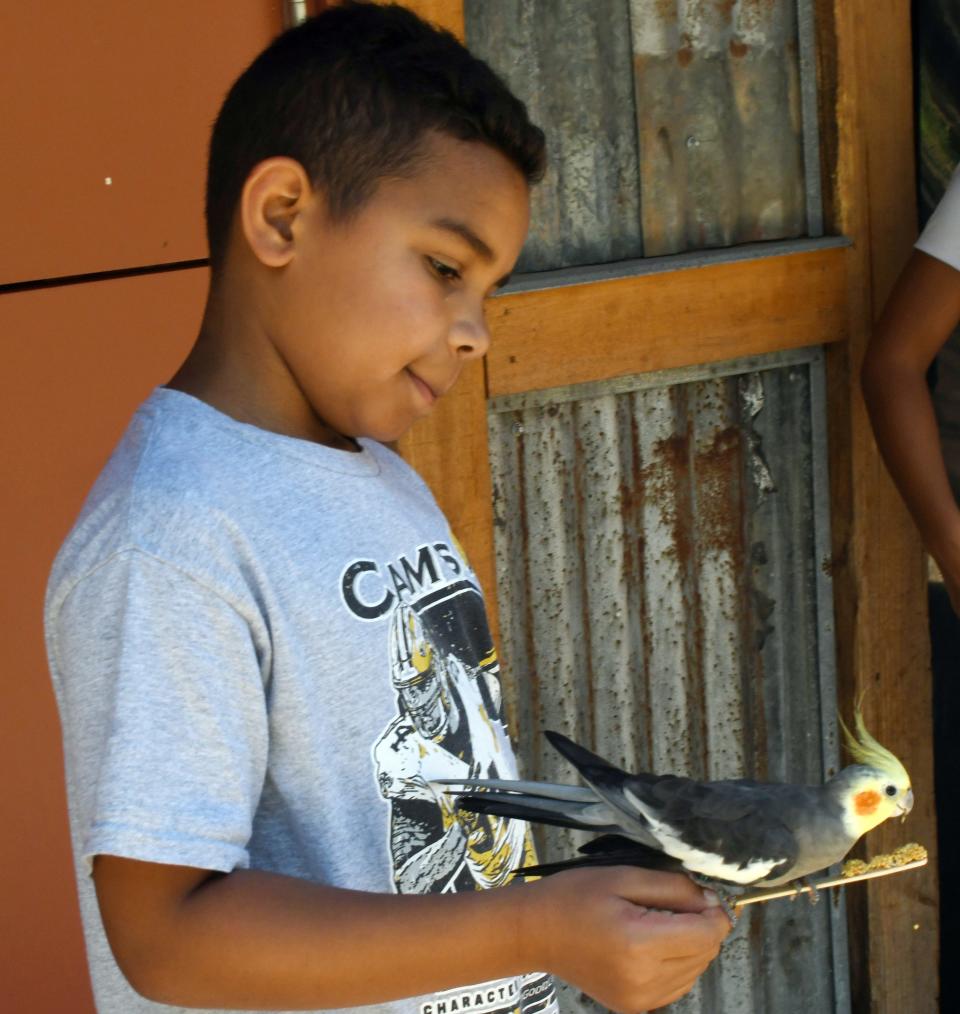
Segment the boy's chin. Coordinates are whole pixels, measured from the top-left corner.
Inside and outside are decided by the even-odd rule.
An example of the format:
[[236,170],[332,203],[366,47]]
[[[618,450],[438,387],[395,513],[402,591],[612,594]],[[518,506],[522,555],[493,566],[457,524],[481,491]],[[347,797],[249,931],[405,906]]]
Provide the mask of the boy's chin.
[[415,420],[405,424],[389,423],[347,426],[340,428],[331,427],[332,437],[328,442],[331,446],[340,446],[346,449],[350,449],[349,445],[356,446],[359,441],[363,439],[387,445],[394,445],[409,433]]
[[414,419],[406,422],[390,425],[386,424],[375,427],[369,427],[369,432],[358,433],[354,439],[366,438],[382,444],[393,445],[399,442],[413,430],[419,419]]
[[409,426],[401,428],[381,431],[379,435],[373,435],[367,438],[391,447],[397,449],[396,445],[406,436],[411,432],[412,426]]

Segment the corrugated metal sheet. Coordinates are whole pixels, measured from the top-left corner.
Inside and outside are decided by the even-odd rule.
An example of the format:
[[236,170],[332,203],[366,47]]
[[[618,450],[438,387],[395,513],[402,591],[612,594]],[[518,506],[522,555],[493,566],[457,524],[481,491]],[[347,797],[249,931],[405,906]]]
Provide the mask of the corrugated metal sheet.
[[533,191],[531,230],[517,270],[537,271],[559,266],[614,261],[642,255],[635,114],[633,106],[629,17],[626,0],[464,0],[466,38],[470,48],[500,72],[526,104],[533,120],[546,130],[550,165],[549,177]]
[[[827,564],[829,544],[821,352],[803,351],[496,399],[489,408],[491,458],[495,495],[495,542],[508,708],[522,732],[520,753],[525,776],[568,781],[572,774],[538,733],[557,728],[624,767],[715,778],[740,776],[818,782],[837,762],[830,586]],[[831,1012],[848,1010],[842,900],[835,896],[820,905],[777,903],[749,910],[715,967],[676,1009],[704,1014]],[[585,836],[560,829],[546,834],[541,844],[545,859],[568,857]]]
[[820,233],[818,172],[803,169],[818,170],[812,0],[524,0],[464,0],[466,35],[469,46],[503,75],[547,132],[551,164],[547,179],[534,193],[531,237],[519,266],[522,272]]
[[673,4],[652,0],[630,0],[639,135],[644,248],[649,256],[803,234],[805,210],[796,0],[678,0]]

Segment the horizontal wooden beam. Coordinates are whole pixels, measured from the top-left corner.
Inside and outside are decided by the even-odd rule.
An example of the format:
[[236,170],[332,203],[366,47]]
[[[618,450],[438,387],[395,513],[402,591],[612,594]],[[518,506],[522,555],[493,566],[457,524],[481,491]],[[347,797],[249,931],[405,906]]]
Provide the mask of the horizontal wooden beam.
[[493,338],[487,361],[488,395],[496,396],[739,357],[844,340],[847,335],[846,269],[849,247],[821,249],[555,289],[505,295],[492,300],[487,314]]

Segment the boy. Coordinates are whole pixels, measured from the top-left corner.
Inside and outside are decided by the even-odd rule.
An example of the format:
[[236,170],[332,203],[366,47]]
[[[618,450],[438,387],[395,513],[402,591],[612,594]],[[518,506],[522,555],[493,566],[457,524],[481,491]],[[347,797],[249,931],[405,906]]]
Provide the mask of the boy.
[[125,1014],[168,1006],[230,1009],[319,1009],[372,1004],[389,1011],[555,1010],[550,972],[561,975],[617,1010],[659,1006],[685,993],[716,953],[728,927],[724,915],[689,880],[636,870],[579,871],[496,891],[530,853],[522,825],[456,815],[430,779],[514,773],[500,705],[497,669],[476,581],[425,487],[382,442],[396,439],[452,386],[463,364],[487,350],[482,301],[506,281],[528,228],[528,188],[543,169],[543,137],[499,80],[455,41],[400,8],[350,3],[278,38],[234,85],[216,122],[211,143],[207,207],[212,270],[210,295],[197,343],[181,370],[142,406],[93,491],[53,570],[47,606],[48,647],[63,725],[81,906],[98,1006]]

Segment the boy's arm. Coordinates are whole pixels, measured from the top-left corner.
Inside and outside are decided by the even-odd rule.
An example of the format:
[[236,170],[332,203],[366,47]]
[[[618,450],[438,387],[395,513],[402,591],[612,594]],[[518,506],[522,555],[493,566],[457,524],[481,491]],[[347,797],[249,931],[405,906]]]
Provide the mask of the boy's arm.
[[949,484],[940,445],[936,419],[926,379],[927,369],[960,320],[960,271],[920,251],[915,251],[898,279],[873,336],[865,358],[861,377],[863,390],[879,449],[928,549],[941,569],[954,609],[960,614],[960,513]]
[[226,875],[99,854],[94,862],[94,877],[105,930],[119,966],[135,988],[150,999],[174,1005],[244,1009],[315,1009],[374,1003],[539,970],[550,971],[581,988],[613,1010],[634,1012],[661,1006],[685,994],[716,954],[730,926],[720,909],[707,906],[703,893],[685,877],[627,868],[578,870],[506,889],[448,894],[401,896],[350,891],[260,871],[238,870]]

